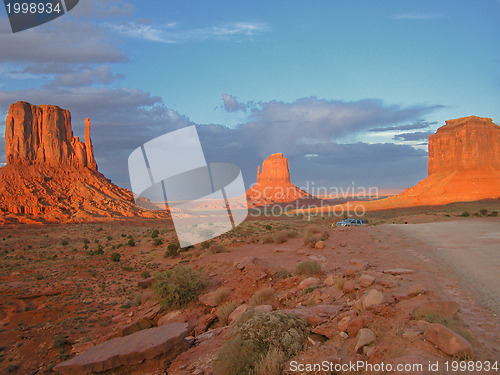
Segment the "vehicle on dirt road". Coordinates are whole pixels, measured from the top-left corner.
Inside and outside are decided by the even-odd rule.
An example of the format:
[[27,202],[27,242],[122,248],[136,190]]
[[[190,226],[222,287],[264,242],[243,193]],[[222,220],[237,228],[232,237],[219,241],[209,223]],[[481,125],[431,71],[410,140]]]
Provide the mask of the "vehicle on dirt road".
[[350,218],[339,222],[332,224],[332,226],[339,227],[355,226],[359,226],[366,225],[366,223],[364,220],[360,219],[354,219]]

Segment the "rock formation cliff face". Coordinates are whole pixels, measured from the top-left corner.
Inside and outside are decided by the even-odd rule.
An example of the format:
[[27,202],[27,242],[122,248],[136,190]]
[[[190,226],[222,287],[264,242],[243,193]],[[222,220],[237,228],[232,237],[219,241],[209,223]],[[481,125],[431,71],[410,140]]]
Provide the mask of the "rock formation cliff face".
[[5,136],[7,165],[0,169],[0,223],[17,222],[61,222],[76,221],[80,222],[125,217],[156,217],[163,213],[142,211],[134,203],[132,192],[115,185],[98,172],[90,136],[90,120],[86,119],[84,144],[72,134],[70,112],[53,105],[36,106],[25,102],[18,102],[10,106],[6,120]]
[[492,122],[492,119],[473,116],[446,121],[446,125],[438,129],[437,132],[429,137],[429,154],[428,173],[430,177],[433,173],[456,171],[489,171],[500,170],[500,127]]
[[[500,127],[491,121],[493,119],[472,116],[446,121],[446,125],[439,128],[435,134],[429,136],[429,148],[428,177],[400,194],[384,199],[366,202],[350,202],[353,204],[360,203],[368,210],[380,210],[393,208],[432,205],[442,205],[455,202],[466,202],[487,199],[500,199]],[[322,212],[341,210],[342,206],[335,208],[331,206],[322,208]]]
[[26,102],[18,102],[10,106],[6,120],[5,136],[7,164],[14,165],[41,165],[57,167],[73,167],[77,168],[86,167],[97,171],[97,165],[94,158],[92,145],[90,137],[90,120],[86,118],[85,143],[81,142],[78,137],[74,137],[71,128],[71,117],[70,112],[53,105],[34,106]]
[[264,206],[279,203],[287,203],[295,201],[299,199],[312,197],[308,193],[300,189],[291,183],[290,178],[288,159],[284,157],[282,153],[279,153],[270,155],[263,163],[261,172],[259,166],[257,172],[257,183],[247,191],[247,195],[250,207]]

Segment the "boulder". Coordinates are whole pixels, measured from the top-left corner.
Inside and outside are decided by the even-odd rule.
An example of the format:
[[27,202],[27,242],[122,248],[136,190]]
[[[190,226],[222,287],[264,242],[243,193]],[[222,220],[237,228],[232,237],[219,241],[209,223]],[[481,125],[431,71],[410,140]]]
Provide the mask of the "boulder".
[[356,284],[354,280],[345,280],[343,286],[343,292],[346,293],[350,293],[355,292],[356,288]]
[[443,325],[437,323],[433,323],[428,325],[424,333],[424,339],[435,345],[439,349],[443,352],[451,356],[461,357],[466,356],[474,357],[474,352],[470,343],[464,338]]
[[370,275],[364,274],[365,275],[361,275],[359,279],[359,283],[361,287],[368,287],[370,286],[374,283],[375,279],[376,278]]
[[314,277],[309,277],[301,282],[298,286],[298,289],[301,290],[309,288],[320,284],[320,280],[318,278]]
[[323,249],[325,245],[325,242],[323,241],[317,241],[314,246],[316,250],[317,249]]
[[384,302],[384,294],[376,289],[371,289],[360,299],[361,303],[364,308],[368,308],[369,307],[378,305]]
[[355,351],[358,353],[362,351],[363,347],[372,343],[376,340],[376,336],[374,332],[367,328],[363,328],[358,331],[357,336],[356,335],[357,341],[355,347]]
[[228,319],[228,323],[231,324],[239,318],[245,312],[249,309],[249,305],[247,304],[243,304],[238,307],[229,315]]
[[55,366],[54,370],[63,374],[80,375],[106,371],[119,368],[121,366],[131,366],[139,364],[144,361],[150,359],[160,356],[164,356],[165,363],[170,363],[177,355],[188,349],[189,345],[184,337],[187,331],[187,324],[183,323],[175,323],[159,327],[143,330],[126,337],[115,338],[98,345],[71,359]]

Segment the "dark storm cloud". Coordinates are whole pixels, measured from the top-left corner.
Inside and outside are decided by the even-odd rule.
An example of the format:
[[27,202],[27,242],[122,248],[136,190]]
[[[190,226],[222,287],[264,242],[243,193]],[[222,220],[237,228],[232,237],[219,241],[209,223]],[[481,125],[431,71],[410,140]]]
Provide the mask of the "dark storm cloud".
[[414,124],[401,125],[397,126],[381,127],[370,129],[368,129],[368,131],[373,132],[382,132],[386,131],[403,130],[411,130],[422,129],[430,127],[431,125],[435,125],[438,123],[436,122],[416,121],[418,122],[412,123]]
[[406,133],[398,134],[393,137],[394,140],[399,141],[414,141],[427,140],[430,134],[434,134],[431,132],[414,132],[412,133]]
[[[331,186],[348,186],[353,180],[358,184],[383,187],[394,186],[410,186],[426,174],[426,153],[408,146],[391,144],[340,144],[335,141],[336,137],[379,125],[411,121],[431,111],[436,107],[420,107],[404,108],[397,106],[386,106],[380,101],[339,102],[307,98],[291,103],[272,102],[260,104],[260,109],[253,109],[252,122],[243,124],[233,129],[218,125],[201,125],[197,126],[207,161],[233,163],[242,168],[245,184],[249,187],[256,179],[256,169],[270,153],[282,152],[290,161],[293,182],[300,185],[313,181],[318,185]],[[71,90],[46,87],[41,89],[0,92],[0,108],[5,114],[9,104],[21,98],[34,104],[56,104],[71,111],[75,135],[83,136],[84,117],[90,117],[95,153],[101,172],[116,183],[125,187],[129,186],[127,161],[130,152],[147,141],[168,132],[193,124],[187,117],[165,107],[161,99],[145,91],[122,88],[108,88],[86,87]],[[310,153],[318,156],[306,157]]]
[[18,33],[13,34],[7,22],[0,23],[0,62],[41,63],[52,63],[56,61],[60,63],[107,63],[128,61],[125,55],[110,41],[105,32],[102,31],[98,25],[87,23],[69,22],[62,17],[44,25]]

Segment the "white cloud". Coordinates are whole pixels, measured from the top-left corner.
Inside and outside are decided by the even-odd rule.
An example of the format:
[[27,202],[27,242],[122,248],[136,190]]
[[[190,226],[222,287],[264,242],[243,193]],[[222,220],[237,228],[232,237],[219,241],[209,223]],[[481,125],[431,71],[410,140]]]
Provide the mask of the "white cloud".
[[129,37],[144,40],[171,44],[192,41],[201,41],[211,39],[218,39],[236,36],[250,36],[269,31],[269,27],[265,24],[261,23],[238,22],[220,26],[215,26],[206,28],[184,29],[180,29],[177,23],[172,22],[164,25],[158,26],[136,22],[137,23],[119,24],[108,24],[107,26],[118,33]]

